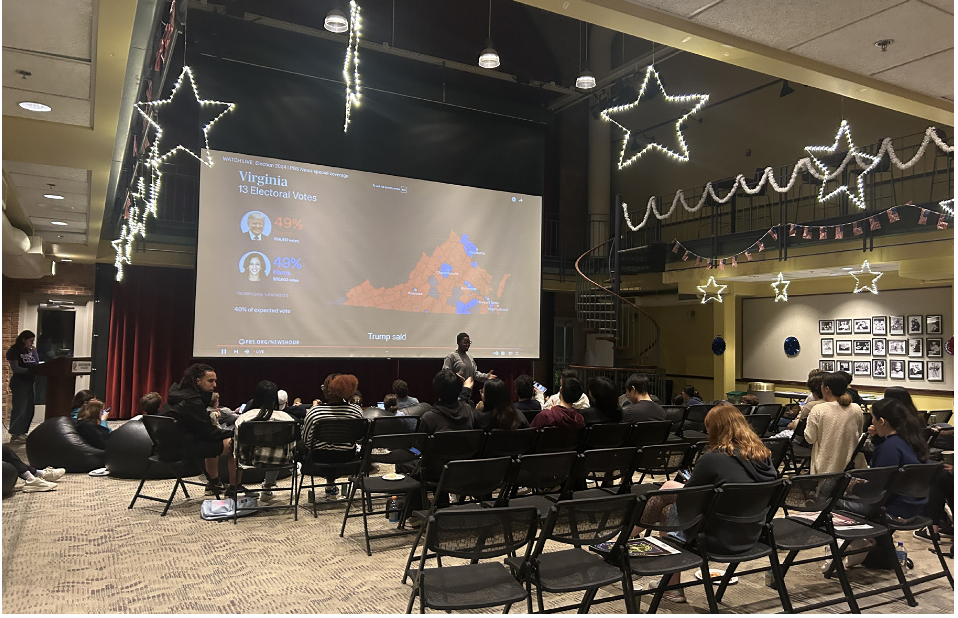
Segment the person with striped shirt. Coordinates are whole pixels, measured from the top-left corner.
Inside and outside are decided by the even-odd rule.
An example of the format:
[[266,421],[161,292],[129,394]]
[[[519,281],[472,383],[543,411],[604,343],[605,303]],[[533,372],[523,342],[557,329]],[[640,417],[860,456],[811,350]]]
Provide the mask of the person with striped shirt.
[[[302,443],[306,449],[314,449],[313,461],[317,463],[345,463],[358,458],[354,444],[331,444],[324,442],[318,428],[318,420],[330,418],[363,418],[361,408],[346,401],[358,389],[358,379],[351,374],[334,374],[328,375],[322,386],[325,402],[312,407],[306,414],[302,429]],[[326,478],[328,484],[325,489],[327,499],[334,500],[338,495],[338,488],[335,484],[335,478]]]

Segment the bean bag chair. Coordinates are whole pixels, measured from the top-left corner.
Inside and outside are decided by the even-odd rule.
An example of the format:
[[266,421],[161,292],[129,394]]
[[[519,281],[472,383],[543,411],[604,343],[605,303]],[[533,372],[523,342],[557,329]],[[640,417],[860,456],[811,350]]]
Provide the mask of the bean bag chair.
[[11,464],[7,462],[2,462],[2,498],[6,498],[12,495],[14,487],[18,478],[16,468]]
[[[132,419],[113,431],[107,439],[105,452],[106,456],[105,465],[111,476],[119,478],[142,479],[147,471],[147,463],[152,450],[152,442],[140,417]],[[153,464],[149,469],[148,479],[170,479],[175,478],[175,474],[167,464],[159,465]],[[198,475],[202,473],[198,465],[194,470],[186,474]]]
[[105,466],[105,451],[91,446],[78,433],[70,416],[58,416],[45,421],[32,431],[28,436],[26,443],[27,458],[32,466],[41,469],[49,466],[63,468],[70,473],[88,472]]

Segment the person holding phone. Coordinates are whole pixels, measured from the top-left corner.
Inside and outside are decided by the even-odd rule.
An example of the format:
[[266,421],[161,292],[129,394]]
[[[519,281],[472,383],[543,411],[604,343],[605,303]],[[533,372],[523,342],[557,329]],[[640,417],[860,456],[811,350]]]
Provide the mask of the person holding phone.
[[35,406],[35,376],[29,373],[29,369],[39,364],[39,355],[34,345],[36,337],[32,331],[26,330],[20,333],[15,342],[6,352],[6,357],[12,372],[9,385],[11,390],[11,413],[9,431],[11,435],[11,441],[20,441],[25,439],[33,419]]
[[79,434],[87,443],[96,448],[105,449],[106,440],[111,431],[106,422],[110,408],[105,409],[102,401],[94,398],[90,400],[80,408],[77,416],[76,427]]

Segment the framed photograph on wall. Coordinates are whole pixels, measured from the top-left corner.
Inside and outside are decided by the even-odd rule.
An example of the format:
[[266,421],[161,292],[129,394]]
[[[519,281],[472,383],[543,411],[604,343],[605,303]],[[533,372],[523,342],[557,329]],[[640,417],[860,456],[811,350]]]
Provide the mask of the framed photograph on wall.
[[905,361],[903,360],[890,359],[888,362],[889,370],[889,377],[892,379],[898,379],[905,380]]
[[903,356],[907,355],[907,340],[903,339],[887,339],[887,351],[888,355],[898,355]]
[[904,316],[889,316],[889,322],[888,335],[905,335],[904,320]]
[[924,361],[916,361],[908,360],[908,380],[924,380]]
[[872,340],[872,356],[879,356],[883,357],[886,356],[886,351],[887,347],[885,338],[876,338]]
[[908,341],[908,357],[923,357],[923,338],[909,338]]
[[836,340],[836,355],[852,355],[852,340]]
[[854,375],[858,376],[859,375],[866,376],[870,375],[871,371],[871,361],[867,360],[861,361],[854,361],[853,364],[854,371]]
[[927,380],[930,382],[944,382],[943,373],[943,361],[927,361]]
[[942,327],[942,315],[926,315],[926,334],[940,334],[943,332]]
[[909,315],[907,319],[907,333],[910,335],[919,335],[923,333],[923,316],[919,315]]
[[835,333],[839,334],[852,334],[852,319],[835,319],[836,327]]
[[872,377],[877,378],[887,378],[887,361],[884,359],[872,359]]
[[836,371],[843,371],[847,373],[851,374],[852,368],[852,362],[849,360],[837,360],[836,363]]
[[820,360],[820,370],[827,373],[835,372],[835,360]]
[[821,341],[821,356],[834,356],[834,340],[830,338],[822,338]]
[[871,327],[872,323],[870,319],[866,318],[860,318],[854,320],[854,334],[871,334]]
[[819,320],[819,333],[823,335],[833,335],[835,332],[835,320]]
[[927,357],[932,358],[942,358],[942,351],[943,347],[941,338],[927,338],[925,343],[926,345],[925,352]]
[[871,340],[854,340],[854,355],[871,355]]
[[883,336],[887,334],[887,320],[886,316],[873,316],[872,319],[872,334],[875,335],[883,335]]

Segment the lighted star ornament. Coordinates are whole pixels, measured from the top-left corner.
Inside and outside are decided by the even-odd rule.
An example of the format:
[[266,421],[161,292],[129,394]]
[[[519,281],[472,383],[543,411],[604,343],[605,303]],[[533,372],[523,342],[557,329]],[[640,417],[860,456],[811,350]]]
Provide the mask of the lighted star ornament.
[[[867,260],[863,264],[861,271],[853,271],[849,274],[854,277],[856,284],[854,291],[855,294],[866,291],[878,295],[877,282],[883,274],[882,272],[873,272]],[[863,281],[870,282],[864,286]]]
[[[651,64],[647,69],[644,79],[635,101],[624,105],[607,108],[600,113],[602,118],[614,124],[625,131],[618,164],[620,170],[636,161],[645,153],[653,149],[664,153],[679,161],[687,162],[689,158],[689,152],[682,133],[682,125],[687,118],[698,111],[710,99],[708,94],[699,94],[671,96],[667,94],[657,72]],[[628,112],[637,106],[645,93],[650,81],[653,76],[666,101],[680,103],[696,102],[690,110],[683,110],[683,115],[674,123],[679,151],[674,151],[655,142],[648,143],[644,148],[627,159],[625,157],[631,135],[631,131],[612,117],[617,114]]]
[[704,304],[711,300],[715,300],[720,303],[724,302],[721,295],[728,286],[726,285],[718,285],[716,282],[714,277],[710,277],[706,285],[702,286],[696,286],[699,291],[704,295],[702,299],[701,303]]
[[[862,209],[866,208],[864,193],[864,178],[869,173],[880,163],[881,157],[870,155],[856,149],[851,138],[851,131],[847,122],[843,120],[832,146],[807,146],[805,149],[824,177],[819,191],[818,202],[824,202],[842,193],[848,195],[849,199]],[[826,183],[841,175],[850,158],[854,158],[863,169],[858,175],[857,182],[857,191],[853,191],[846,185],[841,185],[826,195]],[[816,153],[825,153],[832,154],[836,151],[843,135],[847,143],[847,153],[842,163],[835,171],[830,173],[826,165],[816,157]]]
[[771,284],[771,286],[775,292],[775,302],[782,301],[787,302],[788,300],[787,289],[790,281],[784,279],[783,273],[780,272],[776,281]]

